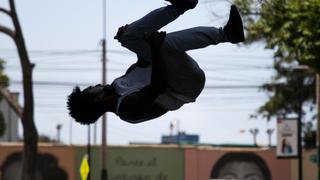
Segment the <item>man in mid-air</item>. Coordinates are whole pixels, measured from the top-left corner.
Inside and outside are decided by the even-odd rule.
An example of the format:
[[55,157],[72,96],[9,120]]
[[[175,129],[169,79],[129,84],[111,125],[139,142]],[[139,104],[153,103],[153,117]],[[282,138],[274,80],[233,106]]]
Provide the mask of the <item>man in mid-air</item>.
[[204,88],[205,82],[205,74],[193,58],[188,55],[185,51],[196,49],[227,42],[232,43],[236,43],[243,42],[245,38],[240,13],[235,5],[231,5],[229,19],[227,23],[223,28],[207,27],[201,26],[170,33],[162,32],[158,32],[158,30],[176,19],[185,12],[196,7],[198,0],[167,0],[172,4],[155,10],[140,19],[128,25],[120,27],[115,37],[123,46],[136,53],[138,61],[130,66],[124,75],[115,79],[110,85],[102,86],[101,85],[91,86],[82,90],[76,86],[68,98],[67,103],[70,115],[78,122],[82,124],[87,124],[94,123],[102,115],[106,112],[112,112],[119,116],[122,120],[132,123],[139,123],[159,117],[169,111],[176,110],[187,103],[194,102]]

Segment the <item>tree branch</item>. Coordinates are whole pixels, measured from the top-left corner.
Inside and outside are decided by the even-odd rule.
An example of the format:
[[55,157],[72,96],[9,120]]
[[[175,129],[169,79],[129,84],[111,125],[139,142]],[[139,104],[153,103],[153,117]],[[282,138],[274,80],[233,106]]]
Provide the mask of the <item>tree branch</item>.
[[0,7],[0,12],[2,12],[8,15],[9,16],[11,16],[11,12],[10,11]]
[[23,108],[21,107],[17,101],[12,95],[12,94],[7,88],[0,86],[0,93],[8,103],[10,107],[11,107],[20,118],[22,117]]
[[8,35],[9,36],[14,39],[15,39],[15,31],[12,30],[4,26],[0,25],[0,32],[1,32]]

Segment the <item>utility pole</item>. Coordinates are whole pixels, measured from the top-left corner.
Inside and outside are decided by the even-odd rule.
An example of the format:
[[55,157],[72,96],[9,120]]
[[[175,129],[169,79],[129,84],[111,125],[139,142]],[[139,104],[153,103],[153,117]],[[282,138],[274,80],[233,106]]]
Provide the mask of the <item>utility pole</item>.
[[317,112],[317,144],[316,142],[317,146],[317,158],[318,180],[320,180],[320,75],[319,72],[316,76],[316,96]]
[[303,180],[303,152],[301,140],[302,128],[302,120],[303,104],[302,93],[304,86],[304,84],[303,79],[304,81],[302,70],[304,69],[297,69],[298,71],[298,79],[297,88],[296,90],[298,94],[298,102],[299,106],[298,119],[298,174],[299,172],[298,177],[299,180]]
[[[91,135],[90,124],[87,125],[88,130],[87,133],[88,131],[87,138],[88,138],[87,147],[88,163],[90,170],[91,168]],[[91,169],[88,173],[87,179],[85,180],[91,180]]]
[[173,132],[174,126],[175,126],[173,122],[171,120],[169,128],[170,133],[169,131],[170,137],[169,143],[172,144],[173,144],[174,140],[173,136]]
[[69,143],[71,146],[73,142],[72,141],[72,132],[73,126],[72,128],[73,124],[73,120],[70,120],[69,134]]
[[178,120],[176,120],[177,134],[177,145],[178,143],[180,146],[181,140],[180,138],[181,138],[180,134],[181,136],[180,127],[180,121]]
[[[101,180],[108,180],[107,166],[106,162],[107,164],[107,117],[105,113],[102,117],[102,142],[101,153],[102,161],[101,176]],[[103,1],[102,10],[102,26],[103,24],[102,31],[103,35],[102,44],[102,84],[103,86],[106,85],[107,81],[106,72],[106,60],[107,62],[106,53],[106,0],[101,0]]]
[[97,143],[97,122],[95,122],[93,126],[94,130],[93,131],[93,144],[96,145]]
[[57,130],[57,143],[60,143],[60,134],[62,126],[61,124],[57,124],[56,128]]
[[309,70],[309,67],[304,65],[300,65],[298,66],[293,68],[293,70],[297,72],[298,83],[297,84],[296,90],[298,94],[298,102],[299,106],[298,117],[298,178],[299,180],[303,180],[303,148],[301,143],[302,139],[301,137],[302,131],[302,122],[303,104],[303,98],[304,80],[303,72]]

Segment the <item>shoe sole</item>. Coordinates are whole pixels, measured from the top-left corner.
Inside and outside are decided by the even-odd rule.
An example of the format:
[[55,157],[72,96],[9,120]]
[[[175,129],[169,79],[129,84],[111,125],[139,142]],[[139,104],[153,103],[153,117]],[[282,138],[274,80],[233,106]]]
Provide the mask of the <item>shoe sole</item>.
[[[236,23],[237,22],[239,22],[241,23],[237,23],[236,27],[241,29],[241,31],[237,36],[239,37],[238,41],[239,39],[239,42],[241,42],[245,40],[244,32],[243,29],[244,29],[243,26],[242,19],[239,11],[237,7],[235,6],[237,5],[232,5],[231,8],[231,14],[232,12],[237,19]],[[233,42],[236,43],[238,42]]]
[[[177,8],[178,7],[184,8],[191,9],[195,8],[198,3],[198,0],[194,0],[194,3],[193,1],[189,1],[189,3],[187,2],[188,3],[184,2],[181,2],[182,1],[180,0],[181,1],[176,3]],[[171,2],[173,0],[171,0],[164,0],[170,2],[173,6],[174,4],[175,3]],[[189,0],[185,0],[187,1]]]

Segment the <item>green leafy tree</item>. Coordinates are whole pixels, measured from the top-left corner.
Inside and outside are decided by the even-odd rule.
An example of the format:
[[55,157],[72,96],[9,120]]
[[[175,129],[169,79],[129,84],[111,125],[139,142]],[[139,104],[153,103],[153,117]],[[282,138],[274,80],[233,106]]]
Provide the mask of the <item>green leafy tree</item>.
[[[7,75],[5,75],[4,70],[4,66],[5,62],[0,58],[0,84],[2,87],[6,87],[9,86],[9,79]],[[6,128],[5,120],[2,112],[0,110],[0,137],[3,136]],[[0,101],[4,100],[3,99],[0,94]]]
[[[234,0],[242,12],[247,32],[247,39],[245,43],[250,44],[256,42],[261,42],[265,43],[265,49],[274,49],[274,67],[277,74],[273,77],[272,82],[264,85],[263,89],[270,93],[270,98],[268,102],[259,109],[259,113],[268,118],[275,116],[284,116],[291,113],[298,113],[301,106],[301,102],[308,102],[314,107],[315,72],[319,70],[319,63],[320,51],[316,51],[320,49],[320,19],[318,15],[320,11],[320,0],[307,0],[303,1],[297,0],[270,0],[264,1],[242,0]],[[301,72],[297,72],[291,69],[299,64],[306,64],[313,68]]]
[[6,126],[3,116],[2,112],[0,110],[0,137],[3,136],[6,128]]
[[9,78],[4,72],[4,66],[5,62],[4,60],[0,58],[0,82],[1,86],[6,87],[10,86],[9,85]]
[[299,115],[301,110],[301,118],[308,113],[313,115],[311,119],[315,119],[315,76],[313,72],[308,71],[294,70],[290,70],[283,68],[275,67],[276,75],[272,79],[270,83],[264,84],[262,88],[269,96],[269,100],[263,105],[259,108],[257,112],[265,118],[269,120],[274,116],[278,117],[285,118],[289,115],[295,114]]
[[[265,44],[265,48],[274,50],[274,67],[276,74],[272,79],[271,83],[268,83],[263,86],[263,90],[269,94],[269,100],[259,108],[258,113],[269,120],[272,116],[281,117],[285,117],[292,114],[305,115],[307,110],[315,115],[315,74],[320,72],[320,0],[260,0],[235,0],[235,4],[241,9],[247,34],[246,44],[250,44],[256,42],[261,42]],[[298,65],[308,65],[311,69],[302,71],[292,69]],[[312,129],[307,121],[305,129],[308,135]],[[298,112],[303,108],[301,114]]]
[[39,137],[38,141],[40,142],[47,143],[57,143],[57,140],[56,140],[52,138],[47,135],[42,134],[40,135],[39,135],[38,139]]
[[243,12],[244,18],[248,32],[247,37],[247,43],[251,43],[260,40],[264,40],[266,44],[266,48],[275,50],[275,57],[283,60],[284,61],[291,62],[295,60],[302,64],[308,65],[319,73],[320,71],[320,29],[320,20],[319,16],[320,12],[320,0],[263,0],[259,1],[249,0],[235,0],[235,2]]

